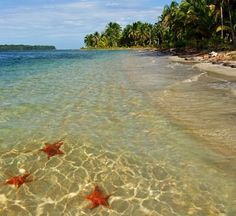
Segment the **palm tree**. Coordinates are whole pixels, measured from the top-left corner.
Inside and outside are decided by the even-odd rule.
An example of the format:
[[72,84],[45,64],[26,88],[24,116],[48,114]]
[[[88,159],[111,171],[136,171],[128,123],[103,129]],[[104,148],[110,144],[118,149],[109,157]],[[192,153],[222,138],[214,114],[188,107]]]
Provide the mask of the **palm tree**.
[[161,26],[161,20],[158,21],[158,22],[154,24],[153,28],[152,32],[153,30],[152,37],[153,37],[152,41],[152,45],[161,47],[162,46],[163,36],[163,30]]
[[235,36],[233,23],[231,10],[234,10],[232,9],[236,10],[236,8],[235,3],[234,5],[232,0],[230,3],[230,0],[227,0],[228,13],[229,17],[230,26],[231,30],[231,33],[233,44],[236,48],[236,40]]
[[224,37],[223,30],[224,23],[223,14],[223,8],[224,0],[221,0],[220,3],[220,9],[221,23],[221,37],[222,41]]
[[101,34],[98,44],[98,47],[101,48],[107,48],[109,46],[109,42],[107,37],[103,34]]
[[104,35],[107,37],[108,41],[108,46],[111,47],[117,47],[119,45],[119,41],[121,37],[121,26],[117,23],[110,22],[106,27]]
[[141,32],[141,28],[142,24],[139,20],[138,22],[133,23],[132,27],[132,31],[130,32],[132,35],[134,41],[132,42],[134,42],[134,46],[142,45],[140,43],[140,38],[142,33]]
[[164,35],[166,40],[169,41],[169,44],[175,44],[177,40],[176,30],[175,32],[174,28],[174,24],[176,16],[176,13],[178,9],[178,3],[174,1],[173,0],[170,6],[166,5],[164,8],[161,19],[162,19],[162,26],[164,30]]
[[221,36],[222,42],[224,39],[224,31],[229,32],[230,32],[232,41],[235,47],[236,45],[236,41],[233,22],[234,23],[236,22],[235,19],[236,19],[235,14],[231,12],[236,10],[236,5],[233,1],[227,0],[215,0],[215,2],[214,2],[216,7],[215,11],[216,17],[217,19],[220,15],[220,25],[217,26],[216,31],[217,32],[221,31]]
[[95,32],[93,35],[94,47],[97,48],[98,47],[99,39],[100,41],[100,36],[99,32]]
[[124,29],[122,35],[122,43],[126,43],[128,47],[133,46],[141,46],[141,41],[140,39],[142,36],[141,28],[142,24],[139,20],[138,22],[136,22],[131,25],[127,25]]
[[121,46],[128,46],[128,47],[132,46],[132,27],[131,25],[127,25],[123,30],[122,35],[120,41]]
[[94,47],[95,46],[94,43],[94,38],[93,34],[89,34],[85,36],[84,42],[87,48],[88,47]]
[[153,25],[138,21],[128,25],[121,31],[120,24],[111,22],[107,25],[104,33],[100,34],[96,31],[94,34],[86,35],[85,40],[86,47],[109,47],[124,46],[128,47],[135,46],[151,46],[156,45],[164,47],[189,46],[193,46],[201,48],[210,46],[213,44],[217,47],[219,40],[230,43],[232,42],[236,47],[236,38],[235,34],[236,22],[236,7],[235,0],[182,0],[179,5],[175,0],[170,5],[165,6],[161,16],[159,18],[157,23]]

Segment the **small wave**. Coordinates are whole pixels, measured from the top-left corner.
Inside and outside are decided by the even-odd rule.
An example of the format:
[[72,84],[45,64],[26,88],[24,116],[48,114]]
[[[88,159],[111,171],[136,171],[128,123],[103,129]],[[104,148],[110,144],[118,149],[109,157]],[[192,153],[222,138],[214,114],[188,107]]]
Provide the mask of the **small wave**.
[[183,83],[189,83],[198,81],[201,76],[207,73],[205,72],[202,73],[197,75],[196,75],[190,78],[183,81]]
[[219,90],[225,90],[230,91],[230,93],[234,96],[236,96],[236,82],[232,82],[224,81],[222,82],[218,82],[210,83],[207,85],[211,88]]
[[168,68],[170,68],[174,70],[175,69],[177,69],[175,68],[181,65],[181,64],[177,62],[173,63],[169,63],[168,65],[165,66]]
[[168,68],[175,69],[174,65],[168,64],[170,65],[165,66]]
[[230,82],[226,81],[224,82],[219,82],[209,83],[208,86],[215,89],[225,90],[229,89],[233,91],[236,91],[236,82]]

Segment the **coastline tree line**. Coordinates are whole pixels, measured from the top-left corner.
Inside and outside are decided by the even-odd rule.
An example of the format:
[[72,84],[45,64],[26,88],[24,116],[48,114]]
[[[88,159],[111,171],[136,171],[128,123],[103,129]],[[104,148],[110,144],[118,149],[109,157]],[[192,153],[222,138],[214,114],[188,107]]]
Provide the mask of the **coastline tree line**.
[[108,23],[104,31],[100,33],[96,32],[85,36],[84,41],[87,48],[106,48],[129,47],[157,47],[161,48],[180,47],[211,48],[211,47],[218,48],[229,48],[233,46],[236,47],[236,0],[182,0],[179,4],[174,1],[169,5],[165,6],[161,15],[155,24],[146,23],[138,21],[128,25],[123,28],[117,23],[113,22]]
[[56,48],[55,46],[41,45],[0,45],[0,51],[38,51],[51,50],[55,50]]

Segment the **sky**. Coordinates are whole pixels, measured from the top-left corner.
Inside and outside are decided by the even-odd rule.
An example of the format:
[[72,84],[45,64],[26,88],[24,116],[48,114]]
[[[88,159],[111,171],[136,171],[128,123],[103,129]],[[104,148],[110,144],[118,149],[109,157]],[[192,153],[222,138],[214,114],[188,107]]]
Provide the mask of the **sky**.
[[5,44],[54,45],[59,49],[76,49],[82,47],[85,35],[97,31],[101,32],[109,22],[117,22],[123,27],[128,24],[136,21],[140,21],[152,23],[156,22],[158,17],[161,13],[164,5],[170,4],[171,0],[0,0],[0,44]]

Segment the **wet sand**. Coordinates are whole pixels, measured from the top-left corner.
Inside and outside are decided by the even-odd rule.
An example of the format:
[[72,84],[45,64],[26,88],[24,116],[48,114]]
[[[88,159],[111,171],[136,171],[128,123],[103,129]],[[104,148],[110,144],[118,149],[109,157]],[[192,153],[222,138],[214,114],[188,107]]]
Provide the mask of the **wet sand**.
[[199,63],[197,64],[196,64],[192,67],[195,67],[203,71],[204,71],[215,74],[219,75],[223,78],[224,78],[228,80],[236,81],[236,68],[233,68],[221,65],[218,65],[210,63]]

